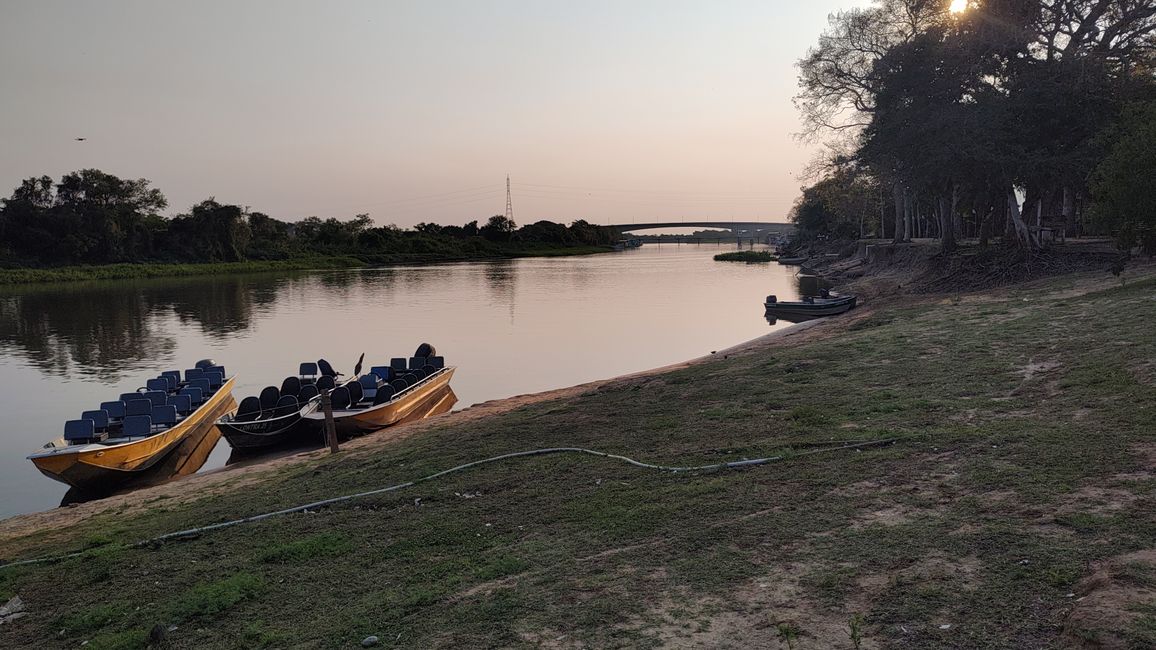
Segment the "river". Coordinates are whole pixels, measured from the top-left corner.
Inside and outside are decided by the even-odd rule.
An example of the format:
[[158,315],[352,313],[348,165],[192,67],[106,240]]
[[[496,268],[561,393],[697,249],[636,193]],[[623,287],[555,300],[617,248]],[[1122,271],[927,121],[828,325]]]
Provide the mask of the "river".
[[[790,299],[798,295],[794,269],[777,265],[713,262],[712,256],[727,246],[662,244],[611,254],[563,258],[539,258],[357,270],[103,282],[0,288],[0,383],[2,387],[3,432],[0,436],[0,518],[57,506],[67,487],[41,475],[25,457],[62,432],[64,421],[138,386],[163,370],[190,368],[199,358],[214,358],[239,378],[234,393],[237,400],[296,372],[298,363],[324,357],[347,374],[360,353],[366,352],[366,366],[387,364],[389,356],[410,356],[419,343],[428,341],[457,369],[453,382],[459,408],[484,401],[556,388],[660,366],[704,355],[789,325],[766,321],[761,303],[767,293]],[[204,468],[222,467],[230,450],[223,439]]]

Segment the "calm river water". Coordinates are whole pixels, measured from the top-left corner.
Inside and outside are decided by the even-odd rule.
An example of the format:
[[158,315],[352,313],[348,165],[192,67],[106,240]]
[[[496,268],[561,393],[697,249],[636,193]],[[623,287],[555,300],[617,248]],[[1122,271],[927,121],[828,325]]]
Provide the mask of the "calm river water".
[[[239,377],[234,395],[238,400],[295,373],[298,363],[324,357],[348,374],[360,353],[366,352],[366,366],[388,363],[389,356],[410,356],[420,342],[429,341],[457,370],[453,382],[459,408],[483,401],[561,387],[673,363],[721,349],[788,325],[765,321],[761,301],[770,292],[785,298],[798,295],[793,267],[713,262],[712,256],[728,247],[665,244],[612,254],[363,270],[70,284],[0,289],[0,376],[3,428],[0,437],[0,517],[55,507],[67,488],[39,474],[25,456],[61,433],[64,421],[138,386],[162,370],[190,368],[199,358],[212,357]],[[204,468],[223,466],[230,450],[223,439]]]

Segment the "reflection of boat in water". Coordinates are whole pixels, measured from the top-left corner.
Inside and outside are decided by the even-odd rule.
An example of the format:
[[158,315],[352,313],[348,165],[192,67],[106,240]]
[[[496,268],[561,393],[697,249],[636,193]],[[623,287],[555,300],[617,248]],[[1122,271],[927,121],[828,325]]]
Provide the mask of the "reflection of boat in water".
[[[448,385],[456,368],[444,366],[444,357],[438,356],[432,346],[423,343],[411,358],[393,358],[388,366],[374,366],[368,374],[360,376],[334,388],[330,394],[333,420],[339,437],[345,438],[420,419],[448,411],[458,400]],[[315,411],[303,417],[316,429],[322,429],[325,417],[323,412]]]
[[[279,386],[269,386],[263,389],[258,396],[250,396],[242,399],[236,413],[227,415],[217,421],[217,426],[231,447],[235,449],[253,449],[282,445],[303,440],[309,430],[304,421],[304,417],[320,408],[320,395],[318,379],[318,369],[319,365],[332,372],[331,366],[322,359],[317,363],[301,363],[299,369],[299,375],[286,377]],[[320,382],[320,386],[334,387],[334,373],[321,375],[330,379]]]
[[768,296],[764,304],[768,320],[772,317],[799,322],[794,319],[807,320],[818,317],[836,315],[852,309],[856,304],[856,296],[833,296],[829,295],[822,297],[805,297],[799,301],[778,301],[775,295]]
[[148,381],[145,389],[120,395],[120,399],[102,403],[101,408],[83,412],[81,419],[66,421],[64,436],[45,445],[44,450],[28,456],[41,472],[88,495],[101,496],[117,488],[151,485],[175,477],[194,473],[203,465],[221,435],[214,425],[217,419],[237,407],[231,393],[235,378],[225,376],[225,368],[205,359],[185,372],[183,381],[178,371],[169,371]]

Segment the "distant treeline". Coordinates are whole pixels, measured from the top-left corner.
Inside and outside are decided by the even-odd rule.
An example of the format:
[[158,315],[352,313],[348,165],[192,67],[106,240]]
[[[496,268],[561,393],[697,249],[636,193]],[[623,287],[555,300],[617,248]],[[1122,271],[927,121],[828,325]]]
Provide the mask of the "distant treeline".
[[1027,251],[1040,247],[1050,234],[1110,233],[1124,249],[1139,245],[1156,252],[1156,9],[1150,0],[1013,0],[971,0],[964,4],[922,0],[878,0],[869,6],[836,13],[816,44],[799,63],[801,92],[797,98],[808,136],[827,139],[831,153],[820,169],[820,179],[805,189],[791,216],[804,235],[851,238],[872,234],[899,242],[916,237],[937,237],[949,253],[959,237],[1000,238]]
[[170,219],[160,214],[168,205],[166,198],[145,179],[125,180],[92,168],[64,175],[57,184],[48,175],[26,179],[0,206],[0,267],[15,268],[153,262],[190,263],[235,262],[345,256],[371,261],[466,259],[610,246],[620,237],[616,231],[579,220],[568,226],[544,220],[520,227],[503,215],[492,216],[481,226],[476,220],[459,227],[422,223],[411,229],[376,225],[365,213],[344,221],[334,218],[311,217],[288,223],[263,213],[209,199]]

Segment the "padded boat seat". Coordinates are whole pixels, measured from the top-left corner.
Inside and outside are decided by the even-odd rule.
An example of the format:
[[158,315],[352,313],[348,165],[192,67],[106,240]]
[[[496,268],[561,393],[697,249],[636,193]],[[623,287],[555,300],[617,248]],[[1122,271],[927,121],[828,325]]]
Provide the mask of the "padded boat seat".
[[375,373],[370,373],[372,374],[362,375],[358,380],[358,382],[361,386],[363,390],[376,390],[379,379]]
[[189,396],[194,407],[196,407],[203,403],[204,399],[204,395],[202,389],[199,387],[186,387],[181,389],[179,394]]
[[337,410],[341,410],[349,408],[351,401],[349,389],[343,386],[333,389],[330,395],[331,405],[332,409]]
[[222,386],[225,378],[224,374],[216,371],[207,371],[204,376],[209,382],[210,387],[214,389],[218,388]]
[[332,376],[324,375],[317,379],[315,386],[320,390],[331,390],[335,388],[336,382]]
[[261,390],[259,397],[260,407],[262,411],[268,414],[274,411],[278,403],[280,396],[279,388],[273,386],[269,386]]
[[160,376],[165,378],[170,383],[170,390],[176,390],[181,382],[181,375],[179,371],[163,371]]
[[201,368],[195,368],[191,369],[187,369],[184,371],[185,381],[189,382],[193,380],[203,378],[204,376],[205,370]]
[[170,388],[168,379],[159,376],[158,378],[150,379],[146,382],[147,391],[154,391],[167,392]]
[[203,396],[207,399],[208,396],[212,394],[211,384],[208,378],[197,378],[199,379],[194,379],[188,382],[188,387],[200,388]]
[[224,377],[228,377],[225,367],[221,365],[214,365],[206,369],[206,372],[216,372],[220,373]]
[[428,363],[437,369],[441,369],[445,367],[444,357],[440,356],[431,356],[427,358]]
[[109,401],[100,403],[100,408],[108,413],[110,420],[119,420],[125,418],[125,403],[122,401]]
[[307,384],[302,387],[298,396],[300,402],[305,402],[311,400],[319,394],[319,390],[317,386],[313,384]]
[[178,420],[176,407],[171,405],[163,405],[159,406],[153,406],[151,414],[152,422],[152,427],[170,427],[176,424]]
[[403,392],[410,385],[405,378],[399,378],[392,381],[389,385],[395,393]]
[[153,404],[149,399],[138,398],[126,402],[126,420],[130,417],[144,415],[151,415]]
[[395,374],[401,374],[407,369],[406,364],[406,358],[391,358],[390,366],[393,370]]
[[103,432],[107,430],[109,425],[109,416],[107,411],[102,409],[98,410],[83,411],[81,418],[93,421],[96,432]]
[[387,382],[395,378],[394,373],[392,368],[388,366],[375,366],[371,368],[370,373],[376,376],[380,381]]
[[123,437],[141,437],[151,435],[152,423],[151,415],[130,415],[125,418],[122,433]]
[[163,390],[150,390],[143,393],[143,396],[151,401],[154,406],[166,405],[167,392]]
[[317,364],[313,362],[306,362],[299,365],[299,376],[302,382],[312,383],[315,382],[318,375],[318,371]]
[[349,395],[350,405],[355,406],[359,404],[364,398],[364,391],[362,385],[358,382],[350,382],[342,386],[348,391]]
[[410,374],[416,377],[418,381],[424,380],[430,374],[422,369],[413,369]]
[[71,442],[87,441],[93,439],[96,435],[94,421],[90,419],[66,420],[64,430],[64,440]]
[[261,402],[259,398],[254,396],[248,396],[242,400],[235,415],[234,420],[238,422],[248,422],[256,420],[260,417],[262,413]]
[[120,395],[120,401],[127,403],[127,402],[138,399],[145,399],[143,393],[137,392],[133,392],[129,393],[124,393]]
[[389,385],[385,385],[378,389],[374,397],[373,402],[374,405],[378,405],[390,401],[393,397],[395,393],[394,388]]
[[193,410],[191,395],[183,394],[178,395],[172,395],[167,398],[167,403],[175,407],[178,414],[184,416],[190,414]]
[[408,364],[408,369],[411,370],[419,369],[426,365],[426,357],[415,357],[410,357]]
[[280,388],[280,394],[283,396],[287,395],[297,397],[300,393],[302,384],[300,379],[295,376],[285,377]]
[[276,405],[276,410],[275,417],[281,417],[294,413],[299,409],[297,399],[294,395],[284,395],[279,398]]

